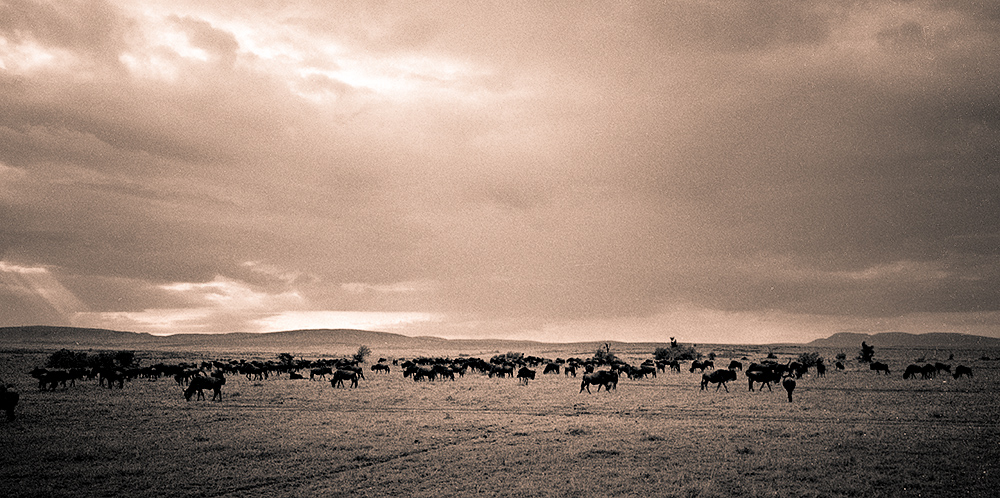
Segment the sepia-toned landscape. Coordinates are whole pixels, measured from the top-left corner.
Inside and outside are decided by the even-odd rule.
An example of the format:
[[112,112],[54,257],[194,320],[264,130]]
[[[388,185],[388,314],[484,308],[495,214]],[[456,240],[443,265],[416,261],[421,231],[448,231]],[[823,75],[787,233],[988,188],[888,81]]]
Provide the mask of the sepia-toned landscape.
[[[876,348],[875,359],[890,365],[890,375],[878,374],[856,360],[859,348],[817,348],[810,345],[698,345],[723,370],[732,358],[746,365],[768,358],[785,364],[805,353],[819,353],[829,367],[822,378],[813,368],[797,380],[792,403],[779,385],[750,392],[744,371],[724,389],[700,388],[701,374],[682,361],[680,372],[658,371],[655,378],[621,379],[612,391],[581,392],[581,376],[541,373],[526,383],[470,370],[453,380],[413,381],[392,361],[418,358],[401,350],[372,348],[357,388],[332,386],[329,377],[292,380],[287,372],[260,378],[228,373],[221,400],[186,398],[174,377],[134,378],[111,390],[89,379],[42,391],[29,373],[58,350],[7,349],[0,353],[0,377],[22,394],[15,421],[1,423],[2,482],[9,496],[173,496],[668,496],[701,497],[744,496],[993,496],[998,483],[1000,395],[995,390],[1000,349]],[[193,365],[275,363],[283,351],[134,351],[140,366],[184,364]],[[595,344],[537,344],[523,355],[550,360],[593,357]],[[939,363],[972,367],[973,377],[902,378],[906,365]],[[440,358],[488,361],[505,350],[475,350],[475,341],[441,341]],[[654,357],[648,346],[616,343],[605,346],[621,361],[634,366]],[[351,350],[340,355],[295,358],[304,361],[350,357]],[[839,352],[848,355],[842,371],[832,367]],[[388,374],[371,370],[383,357]]]

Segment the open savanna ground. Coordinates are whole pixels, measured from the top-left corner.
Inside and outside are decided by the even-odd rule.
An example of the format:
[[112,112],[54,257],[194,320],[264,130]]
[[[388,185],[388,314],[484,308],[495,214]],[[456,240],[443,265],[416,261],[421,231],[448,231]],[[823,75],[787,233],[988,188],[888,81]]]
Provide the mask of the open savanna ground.
[[[357,389],[333,388],[328,381],[292,380],[285,375],[261,381],[230,375],[221,402],[185,400],[174,379],[132,380],[122,390],[101,388],[93,381],[41,393],[27,371],[44,364],[49,351],[0,351],[0,377],[23,394],[15,422],[0,422],[0,482],[7,496],[71,497],[122,496],[519,496],[709,496],[995,496],[1000,483],[1000,396],[997,392],[999,351],[956,351],[951,363],[972,366],[975,377],[902,380],[903,367],[917,359],[947,361],[948,351],[876,351],[876,359],[890,363],[893,374],[881,377],[850,358],[845,372],[831,370],[821,379],[812,372],[799,380],[792,404],[781,390],[749,392],[744,374],[726,390],[699,390],[700,375],[683,371],[641,380],[622,379],[614,392],[580,393],[580,378],[541,374],[529,384],[472,373],[454,381],[412,382],[395,366],[389,375],[368,371]],[[140,353],[143,364],[251,357],[275,359],[276,353],[217,355],[178,353]],[[716,349],[718,365],[733,359],[762,360],[766,347]],[[621,356],[635,365],[652,352],[623,351]],[[550,350],[531,353],[553,358],[590,353]],[[782,362],[804,350],[788,347],[775,350]],[[831,366],[836,351],[822,351]]]

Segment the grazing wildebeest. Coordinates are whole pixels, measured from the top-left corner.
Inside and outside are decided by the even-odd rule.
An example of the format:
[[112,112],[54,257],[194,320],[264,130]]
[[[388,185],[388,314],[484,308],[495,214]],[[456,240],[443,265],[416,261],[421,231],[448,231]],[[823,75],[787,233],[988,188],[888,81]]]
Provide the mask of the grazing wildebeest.
[[650,376],[656,379],[656,367],[653,365],[647,365],[645,364],[638,367],[631,368],[628,373],[629,377],[633,379],[637,379],[644,378]]
[[705,390],[709,382],[717,384],[717,391],[719,387],[724,387],[728,394],[728,388],[725,384],[729,381],[734,381],[737,379],[737,375],[735,371],[727,369],[717,370],[710,373],[705,373],[702,375],[701,386],[701,390]]
[[590,392],[589,385],[597,385],[598,387],[597,391],[599,392],[602,386],[605,388],[606,392],[616,388],[619,377],[616,372],[606,370],[602,370],[591,373],[584,374],[582,380],[580,392],[582,393],[585,388],[589,394]]
[[534,380],[536,371],[525,367],[521,367],[517,373],[517,377],[520,383],[527,385],[530,380]]
[[845,370],[845,367],[843,363],[839,361],[838,360],[835,364],[835,368],[838,370],[843,371]]
[[352,389],[358,387],[358,382],[359,376],[356,371],[347,369],[339,369],[332,373],[331,386],[334,387],[344,387],[344,380],[350,380]]
[[378,364],[373,365],[369,368],[374,372],[379,372],[390,373],[390,368],[389,366],[385,364],[380,363]]
[[771,382],[778,383],[781,379],[782,375],[773,368],[757,364],[752,364],[747,370],[745,374],[748,380],[749,391],[754,391],[754,383],[757,382],[761,384],[757,390],[761,389],[766,385],[771,392]]
[[903,379],[908,379],[922,373],[922,368],[915,364],[909,364],[906,368],[903,374]]
[[558,374],[560,373],[560,365],[556,363],[547,363],[544,368],[542,373],[547,374],[551,373]]
[[954,379],[958,379],[963,376],[972,377],[973,373],[971,368],[963,365],[958,365],[955,369],[953,376]]
[[497,376],[502,378],[505,377],[514,377],[514,372],[513,365],[505,364],[500,365],[493,365],[490,370],[488,374],[490,378]]
[[743,371],[743,364],[740,362],[736,360],[732,360],[729,365],[728,368],[730,370],[736,370]]
[[576,366],[574,365],[566,365],[563,369],[564,375],[568,376],[573,375],[571,376],[576,377]]
[[301,374],[294,372],[290,372],[289,377],[290,380],[303,380],[304,376]]
[[692,362],[689,372],[693,373],[697,369],[702,372],[706,369],[714,369],[714,362],[711,360],[700,361],[696,360]]
[[217,400],[221,401],[221,388],[227,382],[222,372],[214,372],[209,376],[196,376],[190,379],[188,387],[184,392],[185,400],[189,401],[194,393],[197,392],[196,400],[204,400],[205,396],[203,390],[210,389],[213,391],[213,401]]
[[15,391],[9,390],[9,386],[0,383],[0,409],[6,412],[6,417],[9,422],[15,420],[15,409],[19,401],[19,393]]
[[887,364],[879,362],[872,362],[870,365],[870,370],[875,371],[877,375],[879,372],[883,372],[889,376],[890,370]]
[[325,380],[327,374],[332,374],[334,370],[330,367],[321,367],[315,368],[310,370],[310,380],[315,380],[316,377],[320,377]]
[[792,403],[792,393],[796,386],[796,381],[792,377],[788,377],[782,380],[782,385],[787,393],[788,401]]
[[951,365],[942,363],[937,361],[934,365],[935,369],[936,369],[936,373],[947,372],[948,374],[952,374]]
[[680,364],[678,360],[671,360],[671,361],[667,363],[667,364],[671,371],[678,373],[681,371]]

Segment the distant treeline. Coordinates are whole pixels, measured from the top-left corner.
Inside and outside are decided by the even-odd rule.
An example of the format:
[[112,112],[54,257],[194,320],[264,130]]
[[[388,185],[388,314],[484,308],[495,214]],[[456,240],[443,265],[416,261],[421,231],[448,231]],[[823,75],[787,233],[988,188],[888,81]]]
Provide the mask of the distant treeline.
[[106,367],[117,368],[131,368],[138,367],[140,360],[136,359],[134,351],[102,351],[95,354],[62,349],[50,355],[45,367],[62,369],[85,368],[102,368]]

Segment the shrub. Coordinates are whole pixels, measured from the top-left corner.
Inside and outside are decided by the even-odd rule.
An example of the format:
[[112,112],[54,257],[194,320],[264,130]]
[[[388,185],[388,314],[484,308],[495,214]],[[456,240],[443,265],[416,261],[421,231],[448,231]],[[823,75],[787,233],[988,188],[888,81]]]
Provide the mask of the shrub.
[[364,363],[365,359],[371,354],[371,349],[365,345],[361,345],[353,356],[354,360],[360,363]]
[[667,348],[657,348],[654,352],[654,356],[657,361],[675,361],[695,360],[701,357],[694,347],[678,345]]
[[798,357],[797,361],[805,367],[815,367],[818,363],[822,363],[824,360],[819,354],[818,352],[814,352],[810,353],[801,353]]
[[51,354],[47,360],[46,367],[51,368],[69,369],[72,368],[86,368],[88,365],[87,352],[76,352],[65,349],[60,350]]

